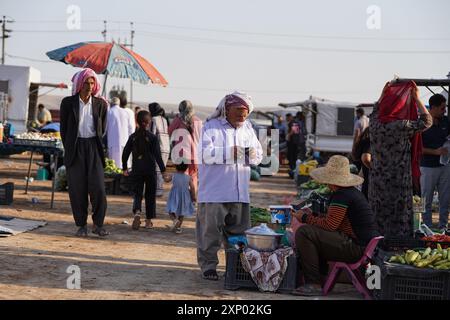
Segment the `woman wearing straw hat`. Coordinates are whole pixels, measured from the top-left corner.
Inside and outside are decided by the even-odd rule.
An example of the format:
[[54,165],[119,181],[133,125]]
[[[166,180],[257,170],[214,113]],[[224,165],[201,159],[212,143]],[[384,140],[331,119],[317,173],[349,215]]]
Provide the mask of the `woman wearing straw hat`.
[[365,197],[355,186],[361,185],[365,181],[362,177],[350,173],[350,168],[348,159],[342,156],[336,155],[331,157],[326,166],[314,170],[309,174],[312,178],[320,183],[327,184],[333,193],[330,200],[330,204],[326,217],[318,217],[305,210],[293,211],[293,216],[300,222],[305,224],[298,229],[295,235],[296,246],[305,280],[305,284],[292,292],[298,295],[322,295],[321,287],[320,266],[328,261],[337,261],[352,263],[360,259],[366,246],[373,237],[377,236],[373,214]]

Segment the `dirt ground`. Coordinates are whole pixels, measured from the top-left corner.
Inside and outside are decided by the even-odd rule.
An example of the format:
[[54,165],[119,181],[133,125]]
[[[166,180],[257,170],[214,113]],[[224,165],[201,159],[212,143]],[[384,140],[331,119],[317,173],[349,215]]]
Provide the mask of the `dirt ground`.
[[[154,221],[155,229],[132,231],[130,226],[131,222],[131,198],[127,196],[108,196],[108,207],[105,226],[112,234],[103,240],[92,234],[86,239],[73,237],[76,230],[72,216],[67,192],[55,192],[55,208],[50,210],[51,181],[35,181],[30,184],[28,194],[24,194],[26,172],[28,163],[27,156],[23,154],[0,159],[0,184],[10,181],[15,183],[14,202],[12,206],[0,206],[0,214],[27,219],[45,220],[49,223],[41,228],[14,236],[0,239],[0,299],[259,299],[263,300],[303,298],[284,294],[271,294],[245,290],[230,291],[224,289],[223,276],[225,269],[224,250],[219,251],[220,263],[218,269],[221,279],[216,282],[203,280],[196,261],[195,218],[186,220],[182,235],[176,235],[166,230],[165,225],[170,223],[164,209],[170,185],[165,185],[165,197],[157,199],[157,217]],[[286,171],[281,171],[277,176],[263,178],[258,182],[251,182],[251,204],[257,206],[267,206],[271,204],[281,204],[284,197],[294,196],[296,192],[293,181],[288,178]],[[338,284],[330,295],[319,299],[361,299],[351,285]],[[65,272],[70,265],[78,265],[81,271],[81,290],[67,290],[66,280],[71,275]],[[33,164],[32,177],[36,175],[37,165]],[[33,197],[40,199],[36,205],[30,201]]]

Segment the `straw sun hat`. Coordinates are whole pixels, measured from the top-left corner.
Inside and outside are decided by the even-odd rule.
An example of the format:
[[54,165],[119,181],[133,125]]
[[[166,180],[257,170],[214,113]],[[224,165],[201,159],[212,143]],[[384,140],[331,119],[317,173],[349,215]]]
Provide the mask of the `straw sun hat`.
[[363,183],[364,179],[358,175],[352,174],[350,172],[349,160],[343,156],[336,155],[331,157],[325,167],[318,168],[311,171],[310,175],[312,178],[320,183],[328,184],[343,187],[350,187],[360,185]]

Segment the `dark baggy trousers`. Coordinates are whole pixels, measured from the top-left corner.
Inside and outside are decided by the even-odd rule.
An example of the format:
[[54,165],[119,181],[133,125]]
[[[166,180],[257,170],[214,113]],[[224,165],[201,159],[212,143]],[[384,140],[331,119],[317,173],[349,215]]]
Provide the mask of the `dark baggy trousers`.
[[229,236],[240,235],[244,235],[245,230],[249,229],[251,224],[250,217],[250,205],[247,203],[199,203],[197,212],[196,225],[197,255],[197,261],[203,273],[209,270],[216,270],[217,266],[219,262],[218,255],[222,242],[227,240]]
[[365,248],[354,243],[353,240],[341,232],[335,231],[327,231],[316,226],[310,225],[305,225],[298,228],[295,237],[297,252],[306,284],[321,284],[320,267],[324,265],[329,261],[333,261],[349,263],[357,262],[362,256]]
[[[133,213],[136,213],[142,211],[141,208],[143,196],[144,193],[145,199],[145,205],[146,209],[145,213],[146,215],[146,219],[152,219],[156,218],[156,200],[157,178],[156,173],[153,175],[132,175],[133,191]],[[144,191],[144,186],[145,188],[145,194]]]
[[68,189],[72,211],[77,227],[86,226],[88,217],[88,196],[91,203],[93,212],[92,219],[95,226],[99,227],[103,226],[107,205],[104,181],[104,170],[97,146],[96,138],[78,138],[77,148],[74,159],[70,167],[67,168]]

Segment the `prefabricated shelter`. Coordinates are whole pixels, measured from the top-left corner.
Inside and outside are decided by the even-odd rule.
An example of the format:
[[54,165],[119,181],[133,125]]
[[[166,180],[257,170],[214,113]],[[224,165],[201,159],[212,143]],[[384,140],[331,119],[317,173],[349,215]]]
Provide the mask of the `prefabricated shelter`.
[[22,132],[26,130],[26,124],[28,119],[29,103],[29,95],[31,83],[39,83],[41,78],[40,71],[28,66],[22,66],[0,65],[0,91],[7,94],[9,103],[8,104],[6,115],[7,119],[15,128],[15,132]]
[[14,127],[16,133],[26,132],[28,121],[36,119],[37,113],[37,103],[39,95],[39,87],[47,87],[65,89],[69,87],[63,83],[56,84],[46,83],[41,83],[41,74],[39,70],[29,66],[22,66],[0,65],[0,95],[7,98],[7,103],[2,103],[1,121],[8,120]]
[[355,111],[357,107],[364,107],[367,115],[371,112],[370,104],[365,104],[333,101],[311,96],[308,100],[292,103],[280,103],[279,105],[286,108],[296,108],[301,107],[306,119],[306,126],[308,133],[307,146],[316,151],[335,153],[351,153],[353,142],[353,134],[355,115]]

